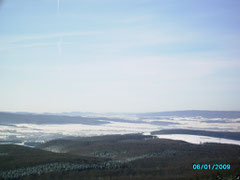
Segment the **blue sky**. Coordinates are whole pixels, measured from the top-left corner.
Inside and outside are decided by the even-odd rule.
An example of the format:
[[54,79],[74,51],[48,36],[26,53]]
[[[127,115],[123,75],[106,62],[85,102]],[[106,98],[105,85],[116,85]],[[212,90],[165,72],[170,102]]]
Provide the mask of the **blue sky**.
[[0,111],[60,112],[65,111],[123,112],[138,112],[195,109],[218,110],[240,110],[240,13],[240,0],[205,0],[199,1],[181,0],[133,0],[129,1],[121,0],[42,0],[35,1],[29,0],[3,0],[0,6]]

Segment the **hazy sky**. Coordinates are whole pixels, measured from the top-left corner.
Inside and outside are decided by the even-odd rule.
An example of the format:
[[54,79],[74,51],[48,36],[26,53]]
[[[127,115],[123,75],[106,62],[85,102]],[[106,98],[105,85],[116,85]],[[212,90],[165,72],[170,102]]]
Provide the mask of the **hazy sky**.
[[127,0],[0,0],[0,111],[58,112],[63,111],[125,112],[139,112],[194,109],[219,110],[240,110],[240,0],[234,0]]

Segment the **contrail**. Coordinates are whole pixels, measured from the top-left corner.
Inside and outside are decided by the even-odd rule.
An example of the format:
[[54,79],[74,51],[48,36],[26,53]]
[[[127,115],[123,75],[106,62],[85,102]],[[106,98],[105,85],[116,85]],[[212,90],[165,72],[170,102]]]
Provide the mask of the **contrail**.
[[60,0],[57,0],[57,8],[59,14],[60,4]]

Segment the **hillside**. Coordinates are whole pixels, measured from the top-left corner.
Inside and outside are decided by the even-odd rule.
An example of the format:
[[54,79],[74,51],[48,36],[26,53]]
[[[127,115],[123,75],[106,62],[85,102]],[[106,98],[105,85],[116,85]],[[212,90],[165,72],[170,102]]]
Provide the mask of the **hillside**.
[[[41,145],[39,148],[47,150],[69,153],[71,154],[85,156],[109,158],[115,160],[119,160],[128,164],[128,168],[120,171],[131,175],[142,176],[165,177],[168,179],[172,175],[175,177],[189,177],[194,176],[199,177],[204,176],[209,177],[218,173],[222,174],[222,176],[230,176],[233,174],[238,174],[240,166],[240,146],[221,144],[216,144],[210,143],[199,145],[191,144],[181,141],[176,141],[164,139],[159,139],[152,136],[146,136],[139,134],[130,134],[128,135],[113,135],[96,137],[76,138],[69,140],[64,139],[60,140],[54,140]],[[231,163],[231,171],[193,171],[191,166],[195,163],[208,163],[212,164],[221,163]]]
[[[212,144],[212,143],[197,145],[187,143],[182,141],[178,141],[163,139],[159,139],[152,136],[146,136],[139,134],[130,134],[126,135],[114,135],[91,137],[78,137],[54,140],[48,142],[40,145],[37,149],[13,145],[0,145],[0,177],[13,177],[23,179],[80,179],[97,179],[169,179],[216,179],[217,176],[228,178],[233,178],[239,174],[240,164],[240,146],[221,144]],[[192,170],[193,163],[208,164],[231,164],[231,170]]]

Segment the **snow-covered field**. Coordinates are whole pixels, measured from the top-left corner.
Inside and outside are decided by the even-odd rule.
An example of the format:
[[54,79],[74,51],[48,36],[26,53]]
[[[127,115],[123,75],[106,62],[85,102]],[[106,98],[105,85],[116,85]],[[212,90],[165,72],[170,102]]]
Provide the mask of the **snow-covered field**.
[[[229,119],[215,118],[213,119],[198,117],[137,117],[129,116],[129,117],[125,115],[124,117],[117,117],[123,120],[118,122],[107,119],[108,123],[104,124],[95,125],[77,124],[18,124],[0,125],[0,143],[15,143],[22,144],[25,142],[43,142],[58,138],[69,136],[91,136],[113,134],[142,133],[149,134],[153,131],[164,129],[177,129],[175,128],[188,129],[206,130],[215,131],[235,131],[240,132],[240,119]],[[240,145],[240,141],[236,141],[203,136],[184,135],[158,135],[159,138],[166,138],[170,139],[183,140],[192,143],[200,143],[208,142],[225,143],[236,144]]]
[[169,139],[176,140],[181,140],[194,144],[200,144],[209,142],[214,143],[218,143],[231,144],[240,145],[240,141],[227,139],[222,138],[218,138],[206,136],[192,135],[176,134],[171,134],[167,135],[155,135],[159,138]]

